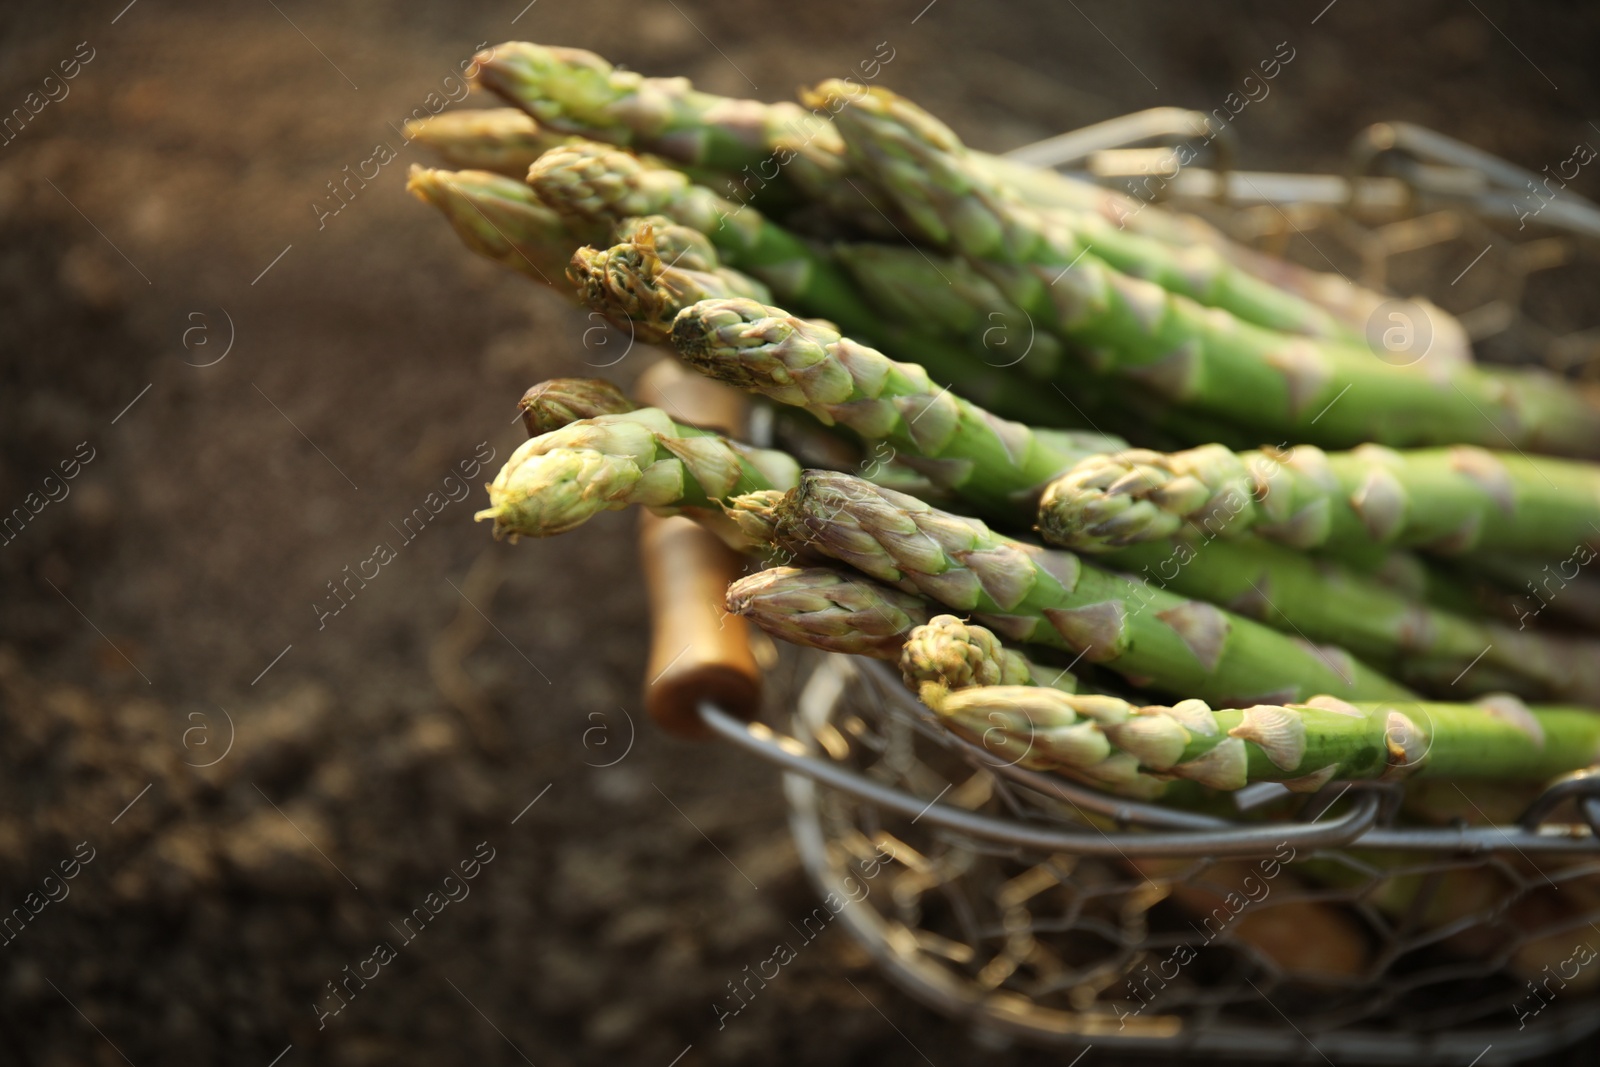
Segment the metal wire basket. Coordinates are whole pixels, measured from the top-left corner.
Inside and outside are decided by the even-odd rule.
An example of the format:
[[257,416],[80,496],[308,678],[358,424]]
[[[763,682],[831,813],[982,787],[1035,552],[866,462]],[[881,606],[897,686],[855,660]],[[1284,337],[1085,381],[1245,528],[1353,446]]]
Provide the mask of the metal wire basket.
[[[771,673],[777,706],[795,709],[788,724],[746,724],[706,704],[700,716],[715,733],[784,768],[794,838],[815,888],[882,968],[912,995],[996,1038],[1139,1051],[1316,1062],[1395,1061],[1465,1065],[1513,1062],[1578,1041],[1600,1029],[1600,861],[1600,770],[1570,775],[1536,795],[1434,797],[1435,825],[1396,822],[1406,798],[1397,784],[1333,782],[1307,801],[1265,784],[1238,793],[1235,811],[1208,815],[1125,800],[1008,764],[945,730],[882,663],[800,652]],[[1160,197],[1203,215],[1237,239],[1373,286],[1423,294],[1454,314],[1480,354],[1530,357],[1560,370],[1600,371],[1595,327],[1572,317],[1592,287],[1600,210],[1572,195],[1530,201],[1537,176],[1429,131],[1401,124],[1376,125],[1357,139],[1346,176],[1237,172],[1227,136],[1211,139],[1215,165],[1171,167],[1172,142],[1203,130],[1201,114],[1160,108],[1074,132],[1013,153],[1030,162],[1078,170],[1107,184],[1161,173]]]

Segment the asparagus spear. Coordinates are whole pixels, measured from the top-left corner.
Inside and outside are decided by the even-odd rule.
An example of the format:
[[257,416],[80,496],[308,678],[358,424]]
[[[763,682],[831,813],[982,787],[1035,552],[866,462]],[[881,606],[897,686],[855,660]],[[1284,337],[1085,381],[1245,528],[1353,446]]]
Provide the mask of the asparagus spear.
[[1017,651],[1005,648],[991,631],[945,614],[933,616],[934,607],[926,599],[833,567],[774,567],[743,577],[729,586],[725,604],[729,613],[749,620],[770,635],[793,644],[826,651],[897,661],[908,686],[917,691],[922,684],[937,684],[948,689],[985,684],[1045,685],[1073,693],[1076,682],[1068,672],[1039,665]]
[[[728,174],[730,195],[743,201],[785,186],[810,200],[835,208],[848,218],[860,217],[864,205],[878,203],[877,191],[854,175],[840,135],[827,113],[786,102],[770,103],[718,96],[695,89],[685,78],[655,78],[617,69],[601,57],[586,50],[510,42],[478,54],[476,82],[535,117],[550,129],[652,153],[680,164]],[[1199,243],[1194,219],[1186,226],[1121,194],[1005,158],[973,152],[974,160],[1030,202],[1043,207],[1097,210],[1142,232],[1185,245]],[[862,65],[869,78],[882,68],[877,54]]]
[[1180,593],[1217,604],[1281,631],[1339,645],[1357,657],[1426,692],[1473,696],[1508,689],[1526,698],[1600,704],[1600,640],[1531,631],[1440,608],[1385,582],[1329,560],[1314,560],[1284,546],[1248,538],[1236,541],[1212,540],[1190,530],[1171,542],[1138,544],[1106,554],[1107,564]]
[[[722,187],[736,200],[763,199],[786,183],[841,217],[887,238],[900,237],[879,213],[894,210],[872,183],[852,172],[843,141],[829,116],[818,110],[716,96],[693,89],[685,79],[648,78],[615,69],[594,53],[518,43],[501,45],[479,57],[480,83],[570,134],[651,152],[687,167],[722,168]],[[1313,271],[1240,245],[1193,215],[1175,214],[1109,189],[1007,158],[969,150],[966,157],[975,167],[1034,207],[1093,214],[1130,233],[1182,249],[1211,248],[1242,271],[1324,308],[1355,337],[1363,336],[1374,313],[1388,298],[1331,273]],[[1425,323],[1433,339],[1428,358],[1461,362],[1471,358],[1463,330],[1448,315],[1424,301],[1404,301],[1397,310],[1412,323]],[[861,65],[866,76],[876,76],[881,52]]]
[[685,362],[713,378],[806,410],[828,426],[841,423],[869,440],[887,440],[903,453],[902,460],[991,514],[1010,515],[1045,482],[1092,451],[1123,446],[1121,440],[1094,435],[1038,431],[1002,419],[934,384],[920,365],[895,362],[871,348],[853,342],[825,324],[795,318],[751,300],[707,300],[682,310],[673,324],[672,342]]
[[530,116],[514,108],[453,111],[425,118],[408,120],[403,129],[407,141],[419,141],[433,150],[450,166],[469,170],[490,171],[521,180],[529,166],[544,152],[571,139],[568,135],[542,129]]
[[728,587],[726,606],[728,613],[745,618],[773,636],[797,645],[828,651],[894,660],[913,629],[927,621],[933,609],[925,599],[831,567],[782,567],[766,569],[738,580]]
[[1121,229],[1186,251],[1200,246],[1214,250],[1239,270],[1323,308],[1354,337],[1364,339],[1381,309],[1396,317],[1378,319],[1384,326],[1406,324],[1429,339],[1426,358],[1452,365],[1472,362],[1470,342],[1459,322],[1434,304],[1417,296],[1404,301],[1355,283],[1339,273],[1317,271],[1239,243],[1199,217],[1153,207],[1148,199],[1132,197],[1046,169],[967,149],[967,160],[1036,209],[1061,208],[1096,215]]
[[[650,167],[646,162],[598,144],[579,142],[547,154],[530,171],[529,180],[543,199],[563,214],[590,221],[623,219],[637,213],[658,213],[705,234],[728,261],[769,283],[781,299],[925,364],[941,377],[1012,412],[1050,426],[1077,421],[1050,397],[1017,384],[933,331],[890,322],[863,301],[850,278],[833,263],[749,208],[726,201],[669,169]],[[605,291],[589,292],[612,317],[630,317],[635,301],[614,302]],[[641,288],[645,281],[636,278],[627,284]],[[657,294],[663,305],[671,294]]]
[[[1229,483],[1215,494],[1213,507],[1196,510],[1169,539],[1141,543],[1111,532],[1138,519],[1107,517],[1115,503],[1096,500],[1087,472],[1096,467],[1109,474],[1122,459],[1134,463],[1137,451],[1091,458],[1046,490],[1037,527],[1048,542],[1105,552],[1108,563],[1190,595],[1222,605],[1281,630],[1298,632],[1313,640],[1331,642],[1425,690],[1477,695],[1505,688],[1528,698],[1600,703],[1600,646],[1590,639],[1553,635],[1481,619],[1471,596],[1448,595],[1463,592],[1460,578],[1441,590],[1439,578],[1413,556],[1392,553],[1346,566],[1330,560],[1312,561],[1291,548],[1246,537],[1230,542],[1219,537],[1245,508],[1268,509],[1268,517],[1281,517],[1292,496],[1278,479]],[[1308,477],[1327,479],[1318,466],[1326,456],[1314,447],[1303,446],[1292,454],[1277,454],[1276,463],[1303,464]],[[1104,540],[1083,535],[1087,514],[1109,525]],[[1469,556],[1463,559],[1485,567],[1497,561]],[[1191,454],[1227,456],[1221,449],[1201,449]],[[1187,480],[1171,494],[1174,498],[1194,488]],[[1156,506],[1144,501],[1132,504],[1133,512]],[[1076,481],[1080,510],[1067,487]],[[1132,476],[1121,487],[1132,490]]]
[[[1353,332],[1318,305],[1242,271],[1207,244],[1178,249],[1121,228],[1097,212],[1033,207],[986,169],[973,164],[964,145],[936,118],[891,91],[831,79],[805,95],[807,102],[834,112],[851,161],[880,184],[929,238],[973,255],[1008,254],[1018,262],[1035,262],[1059,252],[1074,258],[1092,245],[1097,258],[1116,268],[1266,328],[1313,336],[1360,340]],[[1034,233],[1024,228],[1024,221],[1035,223]]]
[[593,52],[512,41],[478,55],[476,81],[552,129],[654,154],[700,171],[723,174],[718,186],[739,202],[786,203],[800,197],[825,204],[832,213],[874,233],[890,237],[894,230],[876,210],[869,190],[851,187],[839,137],[827,119],[790,103],[769,104],[720,97],[698,91],[684,78],[650,78],[615,68]]
[[[595,219],[561,218],[544,206],[525,183],[481,171],[444,171],[413,168],[409,190],[441,209],[469,248],[501,264],[566,291],[557,281],[581,243],[606,243],[606,224]],[[963,391],[1045,426],[1073,420],[1049,396],[1021,386],[993,368],[977,364],[957,347],[935,338],[919,338],[880,322],[879,334],[902,350],[912,350],[947,381],[961,381]],[[645,225],[653,227],[661,259],[684,269],[723,271],[710,243],[689,236],[697,231],[659,215],[618,219],[618,244],[638,239]],[[589,293],[596,308],[616,317],[625,317],[638,301],[619,304],[604,293]],[[838,319],[839,308],[830,306],[817,310]],[[746,276],[740,285],[755,285]]]
[[530,276],[549,286],[566,289],[557,283],[576,248],[599,237],[603,228],[577,220],[565,219],[545,206],[525,183],[485,171],[450,171],[412,166],[406,189],[442,211],[467,247],[497,263]]
[[1470,446],[1400,452],[1372,444],[1332,454],[1304,445],[1285,451],[1267,449],[1238,454],[1214,445],[1172,454],[1136,450],[1089,458],[1050,486],[1039,509],[1040,529],[1050,541],[1079,549],[1165,539],[1192,522],[1213,535],[1233,536],[1249,530],[1300,549],[1369,554],[1376,546],[1417,546],[1448,555],[1484,550],[1562,558],[1583,545],[1600,545],[1600,467],[1581,462],[1490,452]]
[[[1066,694],[1076,693],[1076,681],[1066,671],[1054,672],[1038,666],[1019,653],[1005,648],[993,632],[945,613],[916,628],[905,643],[899,660],[904,682],[929,708],[939,709],[952,692],[976,688],[1038,686]],[[1125,796],[1154,799],[1168,792],[1167,781],[1142,772],[1134,758],[1125,754],[1107,758],[1086,767],[1064,767],[1047,752],[1035,752],[1030,738],[1018,738],[1009,720],[981,724],[976,717],[947,717],[943,720],[956,732],[1003,755],[1009,761],[1034,769],[1056,771]]]
[[1600,754],[1600,717],[1585,709],[1561,707],[1530,708],[1506,696],[1480,705],[1400,701],[1351,703],[1325,694],[1285,705],[1260,704],[1233,711],[1217,710],[1194,698],[1172,706],[1136,706],[1112,697],[1074,695],[1037,687],[992,686],[936,694],[935,711],[974,732],[997,731],[1066,769],[1090,772],[1106,760],[1130,756],[1142,770],[1192,780],[1214,789],[1233,790],[1258,781],[1277,781],[1299,791],[1313,791],[1334,779],[1476,778],[1542,780],[1589,766]]
[[[1090,373],[1055,335],[1037,328],[1028,314],[1010,301],[990,280],[965,259],[940,256],[909,245],[842,242],[833,246],[834,259],[843,265],[877,309],[898,323],[935,324],[942,335],[961,338],[966,350],[977,357],[974,370],[961,373],[928,366],[936,377],[949,379],[972,398],[989,407],[1034,422],[1018,394],[1059,398],[1086,421],[1149,441],[1155,435],[1175,442],[1214,441],[1248,449],[1260,439],[1225,421],[1180,408]],[[977,373],[1004,381],[996,385],[985,383],[981,393],[966,387]],[[1052,391],[1042,393],[1024,377],[1050,383]]]
[[[635,230],[633,238],[603,251],[585,247],[576,251],[566,273],[588,306],[606,315],[617,327],[628,330],[631,322],[634,336],[651,343],[663,343],[670,337],[672,321],[680,308],[704,299],[739,297],[766,300],[771,298],[765,285],[731,268],[717,266],[704,271],[676,265],[658,255],[653,226],[646,224]],[[703,260],[705,255],[691,243],[687,247]]]
[[[1269,330],[1106,265],[1099,244],[1091,251],[1057,216],[1045,215],[1009,197],[967,160],[963,146],[938,120],[881,89],[857,90],[836,120],[855,161],[891,194],[926,236],[965,255],[1043,326],[1093,351],[1106,371],[1117,370],[1168,398],[1266,432],[1333,446],[1352,446],[1368,439],[1390,444],[1511,443],[1520,448],[1588,456],[1600,454],[1600,407],[1565,381],[1528,370],[1430,367],[1426,361],[1406,368],[1378,360],[1366,347],[1341,345]],[[847,93],[830,82],[815,97],[831,104]],[[1225,306],[1240,310],[1240,304],[1211,294]],[[1176,274],[1148,270],[1173,284]]]
[[715,510],[717,501],[733,494],[792,485],[798,474],[797,464],[782,452],[753,448],[706,431],[676,424],[659,409],[645,409],[581,420],[522,443],[489,485],[491,506],[475,514],[476,520],[493,519],[495,536],[549,536],[571,530],[603,510],[617,510],[634,503],[654,508]]
[[[678,309],[715,295],[743,295],[769,302],[771,298],[748,288],[754,281],[733,271],[739,285],[726,285],[720,294],[710,284],[689,285],[674,276],[653,272],[652,264],[658,261],[715,273],[725,271],[715,250],[700,232],[672,222],[661,215],[626,219],[618,228],[618,239],[606,259],[606,285],[579,285],[585,302],[617,324],[645,321],[652,339]],[[901,350],[909,349],[934,374],[991,407],[1047,425],[1063,421],[1063,410],[1049,396],[942,340],[911,335],[879,320],[877,333],[890,339]],[[653,231],[658,253],[651,257],[641,248],[627,248],[642,241],[646,227]],[[917,321],[921,316],[908,311],[900,320]],[[973,294],[971,301],[988,299],[984,294]],[[987,285],[982,278],[974,278],[976,285]],[[913,274],[912,283],[924,279]]]
[[636,406],[619,388],[601,379],[557,378],[540,383],[528,389],[519,402],[523,422],[530,438],[553,431],[574,422],[603,415],[626,413],[635,410]]
[[929,596],[955,611],[976,612],[979,621],[1013,640],[1051,645],[1104,665],[1137,683],[1233,705],[1326,692],[1357,699],[1393,699],[1411,696],[1409,691],[1354,660],[1344,650],[1315,648],[1220,609],[1099,568],[1069,553],[1044,550],[997,535],[976,519],[943,513],[913,498],[843,474],[811,470],[769,511],[777,542],[839,560],[879,580]]

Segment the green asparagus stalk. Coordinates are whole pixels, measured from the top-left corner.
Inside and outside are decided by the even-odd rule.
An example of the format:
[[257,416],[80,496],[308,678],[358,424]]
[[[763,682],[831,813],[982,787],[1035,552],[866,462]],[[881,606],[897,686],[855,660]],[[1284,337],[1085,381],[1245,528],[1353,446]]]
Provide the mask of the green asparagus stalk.
[[572,530],[603,510],[617,510],[633,504],[659,509],[718,510],[717,502],[738,493],[779,488],[794,483],[799,471],[793,460],[782,452],[753,448],[703,430],[676,424],[659,409],[643,408],[630,412],[581,420],[522,443],[489,485],[490,507],[475,514],[477,520],[493,519],[495,537],[550,536]]
[[636,406],[619,388],[601,379],[559,378],[545,381],[529,388],[519,402],[522,420],[530,438],[550,432],[580,420],[634,411]]
[[805,135],[818,121],[796,105],[751,105],[698,92],[684,78],[650,78],[631,71],[619,70],[594,53],[581,49],[543,46],[527,42],[507,42],[475,56],[475,82],[521,108],[551,128],[662,155],[684,163],[722,170],[737,170],[749,161],[750,146],[775,145],[796,137],[800,170],[809,164],[836,171],[840,166],[831,159],[806,155]]
[[[551,129],[654,154],[679,164],[727,174],[729,195],[744,202],[784,187],[853,219],[863,214],[862,206],[879,202],[877,191],[854,174],[842,140],[828,113],[787,102],[769,103],[718,96],[694,89],[687,79],[646,77],[617,69],[594,52],[512,41],[478,54],[476,82],[530,114]],[[975,152],[974,159],[1028,201],[1042,207],[1097,210],[1135,230],[1185,245],[1199,243],[1194,226],[1180,226],[1159,209],[1149,210],[1133,199],[1047,170]],[[872,78],[894,55],[884,58],[880,50],[862,64],[862,74]]]
[[[1017,193],[971,162],[965,147],[938,119],[888,90],[831,79],[806,95],[807,102],[834,112],[852,162],[881,184],[928,237],[972,255],[1008,254],[1018,262],[1043,262],[1064,251],[1071,259],[1093,247],[1097,258],[1120,270],[1265,328],[1310,336],[1361,339],[1322,307],[1239,269],[1209,245],[1198,244],[1179,250],[1116,225],[1098,213],[1061,208],[1041,210],[1028,205]],[[999,228],[986,233],[968,231],[963,225],[981,221],[987,227],[998,221]],[[952,217],[956,198],[965,217],[958,224]],[[1020,223],[1033,221],[1038,229],[1028,233]]]
[[[960,338],[987,377],[1003,379],[997,386],[986,385],[981,393],[965,387],[963,393],[990,408],[1038,423],[1037,419],[1018,413],[1024,402],[1016,394],[1042,395],[1026,378],[1051,383],[1052,389],[1041,396],[1072,408],[1086,422],[1147,440],[1160,436],[1175,442],[1214,441],[1247,448],[1259,443],[1258,438],[1223,420],[1187,411],[1088,372],[1055,335],[1038,328],[1029,315],[1006,298],[996,285],[964,259],[948,257],[903,244],[840,242],[833,246],[834,257],[849,273],[876,308],[895,321],[908,324],[935,324],[942,335]],[[972,371],[952,379],[961,388],[974,378]],[[929,366],[937,378],[947,376]]]
[[717,186],[741,203],[792,203],[797,197],[820,202],[835,215],[881,236],[893,236],[892,226],[877,212],[870,189],[851,186],[841,141],[829,121],[792,103],[767,104],[700,93],[684,78],[651,78],[615,68],[593,52],[513,41],[479,54],[476,81],[552,129],[659,156],[707,174],[721,174]]
[[406,189],[442,211],[466,246],[494,261],[565,292],[565,284],[558,284],[575,249],[600,237],[604,227],[564,218],[547,208],[524,182],[484,171],[449,171],[412,166]]
[[[1052,672],[1035,664],[1017,652],[1005,648],[997,636],[982,626],[972,625],[946,613],[915,629],[905,644],[899,661],[904,682],[931,708],[940,708],[953,691],[994,687],[1041,686],[1067,695],[1076,693],[1076,682],[1067,672]],[[1087,768],[1064,767],[1047,752],[1035,752],[1031,739],[1017,737],[1009,719],[983,724],[976,715],[959,719],[947,716],[943,719],[953,730],[992,750],[1011,763],[1024,765],[1031,769],[1056,771],[1125,796],[1153,799],[1169,792],[1167,779],[1143,773],[1132,756],[1108,757]]]
[[1420,690],[1450,696],[1477,696],[1505,689],[1530,699],[1570,701],[1600,706],[1600,640],[1533,631],[1444,609],[1379,579],[1332,561],[1313,560],[1285,546],[1253,539],[1226,541],[1187,531],[1175,541],[1135,545],[1108,553],[1107,564],[1190,597],[1205,600],[1284,632],[1334,644]]
[[[862,300],[850,278],[832,262],[747,207],[726,201],[707,189],[689,183],[682,175],[594,143],[575,143],[547,154],[531,169],[529,179],[542,198],[560,212],[592,223],[642,213],[660,214],[705,234],[729,263],[767,282],[781,300],[838,324],[855,335],[871,338],[901,354],[908,354],[944,378],[1011,411],[1047,425],[1078,422],[1080,414],[1064,410],[1053,398],[1020,386],[931,330],[914,330],[887,320]],[[625,317],[631,313],[627,304],[611,306],[606,313]],[[606,299],[606,293],[594,292],[596,299]]]
[[940,512],[915,499],[843,474],[809,470],[772,510],[773,531],[779,544],[837,559],[883,582],[926,595],[956,611],[977,613],[978,621],[1012,640],[1052,645],[1116,671],[1136,683],[1228,704],[1246,704],[1268,699],[1288,700],[1322,691],[1353,699],[1403,699],[1413,694],[1337,649],[1318,649],[1206,603],[1190,600],[1084,562],[1070,553],[1044,550],[995,534],[978,520]]
[[[1518,448],[1586,456],[1600,455],[1600,405],[1568,383],[1538,371],[1388,364],[1363,346],[1343,345],[1274,331],[1112,267],[1056,216],[1039,212],[1010,197],[968,162],[960,142],[936,119],[881,89],[857,91],[836,119],[855,162],[891,194],[927,237],[966,256],[1044,327],[1092,352],[1105,372],[1116,370],[1172,401],[1232,419],[1257,431],[1337,447],[1373,441],[1397,445],[1468,443],[1493,446],[1509,441]],[[817,98],[831,102],[846,91],[826,85]],[[1146,272],[1175,285],[1182,270]],[[1211,298],[1240,311],[1238,301],[1212,293]]]
[[568,269],[568,278],[576,286],[585,304],[603,314],[622,330],[632,329],[634,337],[653,343],[664,343],[670,336],[673,317],[684,307],[701,300],[740,297],[762,300],[771,299],[767,287],[754,279],[725,266],[702,271],[675,265],[658,254],[653,228],[649,224],[637,230],[633,239],[604,250],[585,247],[577,250]]
[[[915,691],[943,692],[974,685],[1044,685],[1071,694],[1076,682],[1066,671],[1052,671],[1003,646],[991,632],[944,614],[929,620],[930,605],[923,599],[842,571],[820,567],[778,567],[745,577],[729,586],[726,603],[728,613],[748,619],[769,634],[787,642],[824,651],[899,661],[906,683]],[[1163,791],[1163,784],[1142,775],[1140,795],[1153,796]],[[1026,745],[1008,754],[1026,763]]]
[[1033,207],[1047,211],[1059,208],[1100,217],[1122,230],[1175,247],[1184,256],[1198,246],[1213,250],[1239,270],[1326,310],[1353,338],[1366,340],[1375,320],[1384,325],[1410,325],[1418,336],[1428,337],[1427,359],[1452,365],[1472,362],[1470,342],[1458,320],[1423,298],[1400,300],[1352,282],[1342,274],[1314,270],[1234,241],[1214,226],[1196,216],[1155,207],[1146,199],[1136,198],[1046,169],[968,149],[965,158],[998,185],[1011,191]]
[[936,693],[934,711],[973,732],[996,731],[1065,769],[1091,773],[1105,761],[1129,757],[1145,772],[1173,775],[1219,790],[1235,790],[1253,782],[1278,781],[1297,791],[1314,791],[1333,779],[1479,778],[1540,781],[1591,765],[1600,755],[1600,717],[1583,708],[1529,707],[1506,696],[1476,705],[1396,701],[1352,703],[1323,694],[1298,703],[1253,705],[1237,711],[1217,710],[1194,698],[1172,706],[1136,706],[1112,697],[1071,695],[1037,687],[995,686]]
[[707,376],[806,410],[827,425],[842,424],[869,440],[886,440],[899,450],[903,461],[992,515],[1013,515],[1046,481],[1093,451],[1123,447],[1120,440],[1099,435],[1038,431],[1004,420],[934,384],[920,365],[895,362],[873,349],[857,344],[824,324],[797,319],[753,300],[709,300],[684,309],[673,324],[672,342],[683,360]]
[[781,566],[751,574],[729,585],[725,603],[729,613],[747,619],[770,635],[793,644],[826,651],[893,660],[915,628],[928,621],[934,609],[925,599],[837,569],[813,566],[801,567]]
[[418,141],[432,149],[452,168],[494,172],[520,180],[534,161],[547,150],[571,139],[569,135],[542,129],[532,117],[514,108],[453,111],[430,117],[410,120],[405,123],[404,134],[407,141]]
[[1051,542],[1082,549],[1163,539],[1194,523],[1214,536],[1235,536],[1248,530],[1299,549],[1366,554],[1381,546],[1414,546],[1445,554],[1487,551],[1560,558],[1587,544],[1600,545],[1600,467],[1582,462],[1491,452],[1468,446],[1402,452],[1368,444],[1345,453],[1326,453],[1312,446],[1236,453],[1214,445],[1171,454],[1135,450],[1089,458],[1051,485],[1040,506],[1039,528]]
[[[762,296],[747,287],[726,286],[726,293],[713,294],[711,286],[675,284],[671,276],[661,280],[645,268],[655,260],[715,273],[721,270],[715,250],[697,230],[669,222],[663,215],[627,220],[619,227],[618,244],[611,249],[607,270],[610,281],[605,286],[579,286],[587,304],[621,326],[625,319],[636,323],[646,316],[652,324],[668,323],[677,310],[713,295],[745,295],[770,303],[770,296]],[[939,340],[921,340],[884,326],[882,332],[914,351],[926,368],[943,380],[953,382],[962,394],[1010,414],[1027,417],[1047,426],[1064,420],[1061,405],[1038,389]],[[658,254],[651,258],[641,249],[626,249],[627,245],[640,243],[646,224],[653,227]],[[900,321],[931,321],[907,310]],[[689,247],[691,235],[700,239],[701,246]],[[924,278],[906,269],[913,283]],[[974,293],[973,301],[986,298],[980,293]],[[973,279],[980,285],[988,284],[981,278]],[[921,262],[915,250],[906,249]],[[665,238],[672,249],[662,246]]]

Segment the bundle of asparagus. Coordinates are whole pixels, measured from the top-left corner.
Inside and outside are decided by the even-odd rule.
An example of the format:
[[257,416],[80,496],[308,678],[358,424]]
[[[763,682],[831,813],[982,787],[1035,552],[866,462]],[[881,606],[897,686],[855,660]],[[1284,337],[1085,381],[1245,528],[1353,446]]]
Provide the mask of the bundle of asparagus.
[[[1538,370],[1474,365],[1459,344],[1414,368],[1395,367],[1366,348],[1363,316],[1387,296],[1266,257],[1198,222],[1081,182],[969,150],[936,118],[888,90],[827,81],[795,103],[768,104],[704,94],[685,81],[621,72],[590,52],[513,42],[480,55],[477,81],[513,107],[430,118],[412,132],[464,171],[413,170],[411,189],[441,210],[470,248],[547,284],[703,374],[787,412],[790,444],[834,440],[821,462],[741,443],[581,378],[536,385],[521,401],[529,436],[488,488],[495,535],[554,535],[629,504],[696,517],[758,564],[728,589],[726,610],[791,644],[894,661],[936,721],[1014,761],[1130,795],[1162,799],[1274,780],[1300,791],[1354,778],[1540,781],[1600,757],[1600,638],[1492,614],[1511,580],[1600,545],[1599,403],[1590,392]],[[1442,336],[1464,337],[1444,312],[1418,301]]]

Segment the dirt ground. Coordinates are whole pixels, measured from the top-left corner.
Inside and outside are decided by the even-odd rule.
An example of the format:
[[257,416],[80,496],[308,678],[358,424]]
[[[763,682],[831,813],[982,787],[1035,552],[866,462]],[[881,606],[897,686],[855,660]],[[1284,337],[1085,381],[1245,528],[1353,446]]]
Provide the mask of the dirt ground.
[[[481,43],[517,38],[584,46],[646,73],[684,73],[709,90],[774,99],[893,48],[880,81],[929,104],[975,145],[996,150],[1156,103],[1212,108],[1284,40],[1297,52],[1270,95],[1238,119],[1247,165],[1335,167],[1354,132],[1376,119],[1411,118],[1538,170],[1595,133],[1597,8],[1346,0],[1244,5],[926,1],[744,6],[727,0],[208,4],[99,0],[66,16],[58,5],[11,5],[0,17],[0,113],[8,114],[68,61],[77,74],[0,149],[0,509],[55,496],[0,547],[0,912],[41,891],[54,897],[0,948],[0,1062],[31,1065],[146,1064],[914,1064],[1067,1062],[1057,1053],[982,1048],[882,980],[842,932],[830,931],[783,973],[782,984],[720,1030],[710,1005],[813,899],[788,838],[776,775],[726,747],[671,741],[650,729],[638,705],[645,639],[631,516],[605,516],[579,536],[508,546],[471,521],[486,479],[522,437],[513,401],[537,379],[595,372],[582,314],[463,250],[438,216],[403,193],[404,168],[423,159],[394,129]],[[313,207],[383,143],[399,152],[336,216]],[[464,892],[408,941],[398,924],[469,870]],[[327,992],[388,941],[393,955],[343,1006]],[[330,593],[383,542],[396,558],[339,602]],[[602,372],[626,385],[645,361],[641,352]]]

